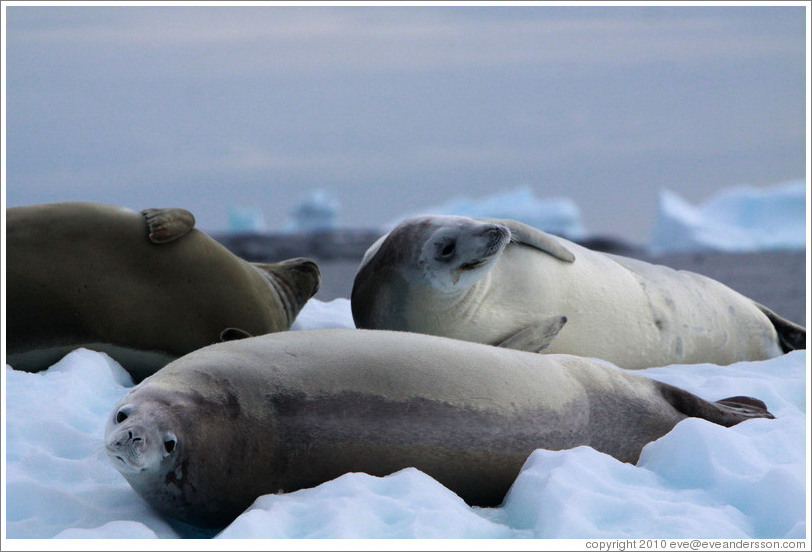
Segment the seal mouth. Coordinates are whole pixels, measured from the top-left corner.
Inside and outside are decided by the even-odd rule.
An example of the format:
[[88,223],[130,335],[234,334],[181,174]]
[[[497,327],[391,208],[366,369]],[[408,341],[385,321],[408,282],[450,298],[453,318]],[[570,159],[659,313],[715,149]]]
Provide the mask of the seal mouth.
[[121,465],[118,465],[119,469],[122,469],[128,471],[136,471],[133,466],[130,465],[122,456],[116,455],[114,458],[119,461],[120,461]]
[[123,456],[116,454],[108,453],[108,457],[109,456],[115,468],[119,471],[123,473],[135,473],[141,470],[137,467],[133,465],[129,462]]
[[487,263],[488,257],[483,259],[475,259],[471,261],[461,264],[458,270],[463,271],[472,270],[480,267]]
[[122,473],[136,473],[146,470],[145,466],[140,465],[134,461],[126,451],[122,451],[116,450],[106,447],[106,453],[115,468]]

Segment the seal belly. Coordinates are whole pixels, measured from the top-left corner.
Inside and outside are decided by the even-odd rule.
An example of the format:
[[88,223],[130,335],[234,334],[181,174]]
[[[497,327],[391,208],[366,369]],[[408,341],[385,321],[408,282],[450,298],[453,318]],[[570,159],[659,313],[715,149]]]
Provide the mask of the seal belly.
[[[482,342],[495,344],[538,320],[560,315],[568,317],[566,324],[543,352],[552,354],[561,353],[604,359],[624,367],[635,365],[651,353],[645,349],[649,343],[656,354],[660,333],[651,321],[645,295],[634,276],[609,259],[573,245],[577,260],[573,263],[565,264],[532,248],[519,245],[510,245],[494,267],[488,281],[482,280],[488,291],[481,301],[483,313],[478,324],[483,329],[490,328],[490,339]],[[527,277],[534,274],[540,277]]]
[[645,304],[640,304],[641,312],[647,311],[648,324],[658,330],[658,335],[649,346],[652,350],[649,354],[653,359],[658,351],[662,354],[657,364],[714,362],[723,365],[745,360],[761,360],[781,354],[775,329],[753,301],[715,280],[687,271],[678,271],[666,266],[650,264],[627,258],[610,256],[623,268],[635,275],[639,288],[645,293]]
[[[536,319],[564,314],[568,322],[544,352],[570,354],[607,360],[623,368],[636,369],[680,363],[712,362],[722,365],[745,360],[760,360],[781,354],[775,331],[767,318],[752,301],[721,284],[703,276],[630,259],[597,253],[571,243],[577,261],[566,265],[526,247],[512,246],[505,251],[488,283],[489,295],[486,301],[489,317],[483,317],[480,326],[486,327],[488,321],[499,322],[512,333]],[[544,280],[527,278],[527,273],[549,275]],[[492,336],[488,343],[499,343],[497,336]]]

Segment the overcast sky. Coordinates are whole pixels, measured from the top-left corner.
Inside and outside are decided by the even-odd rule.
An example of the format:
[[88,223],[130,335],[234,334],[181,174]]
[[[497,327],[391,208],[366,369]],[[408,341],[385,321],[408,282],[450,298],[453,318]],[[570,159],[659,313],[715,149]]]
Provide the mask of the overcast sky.
[[480,196],[527,185],[541,198],[567,196],[579,204],[587,231],[647,241],[661,187],[673,190],[695,203],[720,188],[743,184],[765,186],[805,176],[806,13],[804,7],[256,7],[6,7],[7,206],[56,201],[98,201],[134,207],[182,206],[192,211],[205,231],[226,228],[228,207],[261,208],[271,229],[282,227],[292,209],[315,189],[329,190],[341,201],[340,223],[349,226],[373,226],[459,195]]

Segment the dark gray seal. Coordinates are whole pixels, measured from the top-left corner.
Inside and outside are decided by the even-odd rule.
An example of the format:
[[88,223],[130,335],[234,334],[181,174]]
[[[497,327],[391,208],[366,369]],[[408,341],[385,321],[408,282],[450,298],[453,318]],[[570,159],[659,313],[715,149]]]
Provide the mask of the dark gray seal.
[[412,331],[525,350],[602,358],[626,369],[708,362],[722,365],[747,360],[764,360],[794,349],[805,349],[806,330],[713,279],[693,273],[591,250],[564,239],[511,220],[477,219],[454,216],[428,215],[406,219],[369,248],[357,272],[351,295],[352,316],[358,328]]
[[47,368],[72,349],[83,347],[107,352],[139,381],[173,359],[224,338],[264,334],[288,329],[307,300],[317,292],[321,278],[316,263],[306,259],[293,259],[273,264],[249,263],[237,257],[201,231],[194,229],[194,216],[182,209],[148,209],[141,213],[115,206],[87,203],[58,203],[11,208],[6,211],[7,261],[7,361],[13,368],[33,372]]
[[587,445],[626,462],[636,462],[643,446],[665,434],[686,417],[699,417],[728,427],[751,418],[772,418],[762,402],[742,396],[711,403],[679,388],[630,373],[600,361],[567,355],[541,355],[427,335],[398,332],[339,329],[279,333],[209,346],[174,361],[124,396],[109,416],[105,438],[108,457],[138,493],[161,513],[199,526],[226,526],[260,495],[315,486],[351,471],[383,476],[410,466],[429,474],[472,505],[492,506],[500,503],[529,454],[537,448],[558,450]]

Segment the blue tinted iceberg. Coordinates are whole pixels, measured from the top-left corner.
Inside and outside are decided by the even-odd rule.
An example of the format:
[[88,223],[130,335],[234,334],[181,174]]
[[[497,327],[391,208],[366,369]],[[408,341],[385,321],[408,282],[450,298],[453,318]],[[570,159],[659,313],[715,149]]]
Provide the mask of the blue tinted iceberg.
[[538,199],[530,188],[525,186],[487,196],[483,198],[457,197],[439,205],[422,209],[418,212],[410,213],[393,222],[388,226],[393,227],[401,220],[410,216],[420,214],[441,214],[474,217],[511,219],[519,221],[547,232],[575,240],[583,239],[586,234],[581,218],[580,208],[571,198],[562,197]]
[[804,249],[806,244],[806,185],[804,180],[794,180],[768,188],[736,187],[724,190],[700,205],[692,205],[670,190],[661,190],[659,200],[659,206],[649,247],[651,253],[660,254],[707,250],[734,252],[740,252],[782,249]]
[[330,231],[335,230],[337,226],[337,219],[340,208],[340,202],[332,193],[320,189],[314,191],[292,211],[290,219],[286,223],[284,231],[290,233],[306,233]]
[[254,208],[240,207],[231,207],[228,211],[228,231],[235,234],[250,233],[260,233],[265,231],[266,227],[263,213],[259,210]]

